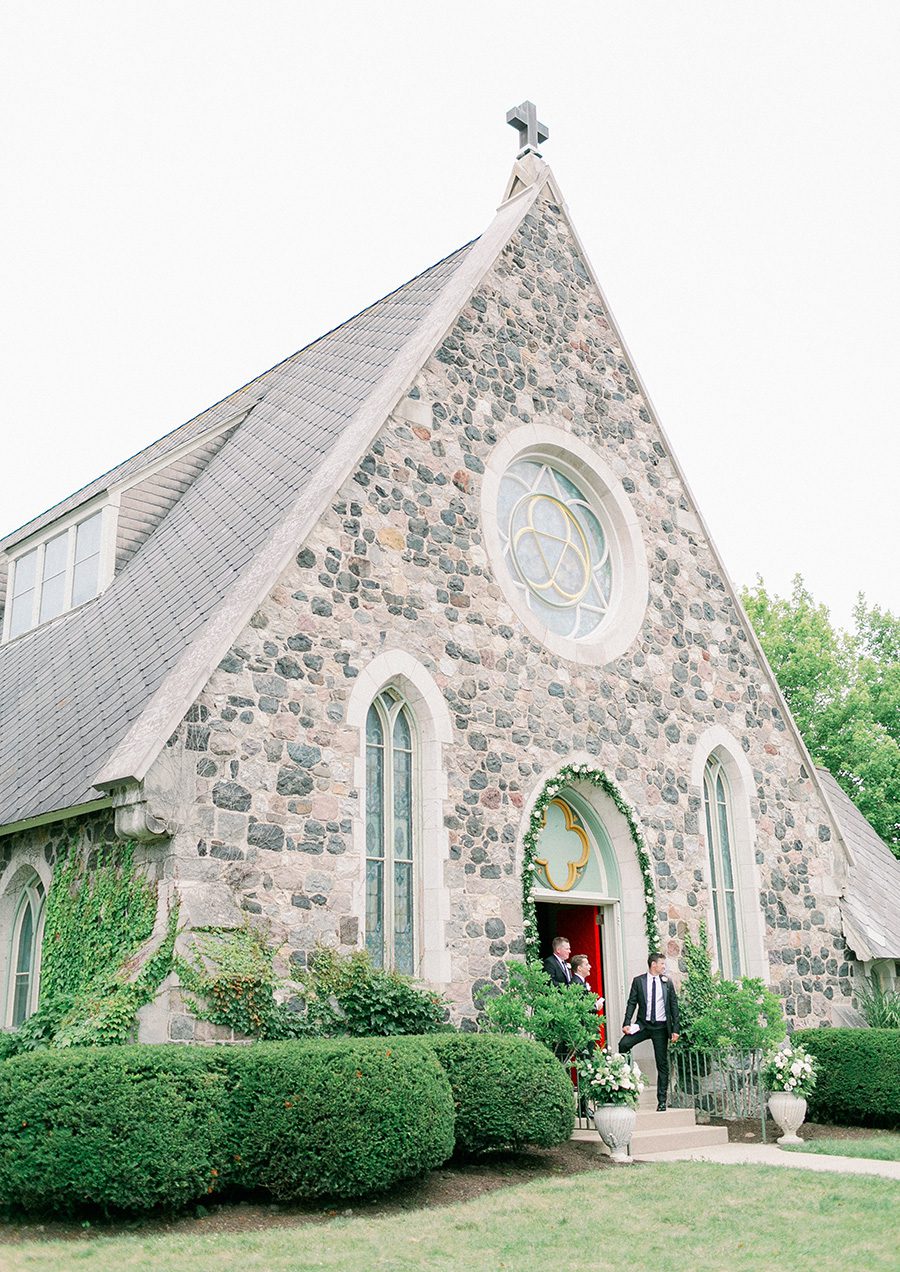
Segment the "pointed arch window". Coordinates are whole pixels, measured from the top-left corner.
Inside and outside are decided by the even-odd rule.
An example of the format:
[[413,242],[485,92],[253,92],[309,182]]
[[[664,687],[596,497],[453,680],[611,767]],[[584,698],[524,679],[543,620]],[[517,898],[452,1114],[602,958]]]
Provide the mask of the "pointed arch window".
[[370,705],[366,722],[366,900],[365,931],[366,947],[375,967],[391,968],[410,975],[414,973],[417,932],[416,903],[416,750],[414,722],[405,701],[396,690],[388,688]]
[[7,1023],[16,1029],[36,1010],[38,1001],[41,941],[43,936],[45,895],[42,883],[36,876],[25,885],[18,906],[12,931],[9,965],[10,969],[7,1009]]
[[733,856],[733,817],[728,782],[721,761],[714,754],[707,760],[704,773],[704,801],[710,876],[709,881],[714,921],[716,948],[721,974],[730,979],[737,979],[742,975],[741,938],[739,923],[740,909]]

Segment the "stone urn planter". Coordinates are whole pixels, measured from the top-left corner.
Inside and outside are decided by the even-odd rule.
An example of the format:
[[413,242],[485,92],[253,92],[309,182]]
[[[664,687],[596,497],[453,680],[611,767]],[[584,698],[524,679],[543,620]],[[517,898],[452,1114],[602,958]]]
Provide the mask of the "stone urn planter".
[[620,1163],[630,1163],[632,1159],[628,1151],[636,1122],[636,1110],[628,1104],[606,1104],[594,1107],[593,1118],[597,1131],[605,1145],[609,1148],[612,1161]]
[[786,1091],[771,1092],[768,1101],[768,1108],[774,1120],[783,1133],[777,1140],[777,1144],[797,1144],[803,1142],[796,1132],[805,1119],[807,1108],[807,1102],[805,1098]]

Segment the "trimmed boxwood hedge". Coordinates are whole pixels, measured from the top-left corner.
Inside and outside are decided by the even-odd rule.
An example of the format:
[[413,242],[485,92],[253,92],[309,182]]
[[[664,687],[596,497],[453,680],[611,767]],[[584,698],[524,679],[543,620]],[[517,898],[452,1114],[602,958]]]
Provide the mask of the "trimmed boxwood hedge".
[[454,1147],[454,1105],[447,1078],[423,1038],[376,1038],[261,1044],[245,1050],[234,1095],[231,1131],[238,1165],[235,1174],[237,1184],[250,1188],[262,1187],[279,1200],[298,1200],[322,1196],[357,1197],[385,1190],[400,1180],[426,1172],[450,1158]]
[[448,1081],[433,1052],[419,1039],[343,1039],[324,1042],[262,1043],[247,1047],[135,1046],[36,1052],[0,1063],[0,1207],[71,1215],[87,1212],[144,1212],[206,1198],[210,1193],[267,1190],[275,1199],[364,1196],[443,1163],[455,1147],[453,1099]]
[[810,1119],[848,1124],[894,1127],[900,1126],[900,1030],[863,1028],[822,1028],[795,1032],[791,1040],[802,1044],[819,1060],[819,1073],[816,1086],[808,1101]]
[[546,1048],[524,1039],[484,1034],[386,1038],[312,1040],[219,1047],[172,1045],[41,1050],[0,1061],[0,1209],[67,1215],[137,1213],[173,1208],[214,1195],[245,1195],[263,1190],[278,1200],[365,1197],[442,1164],[455,1150],[470,1154],[558,1143],[571,1136],[575,1099],[567,1073]]
[[141,1211],[182,1204],[215,1190],[227,1164],[223,1131],[230,1118],[231,1084],[225,1051],[174,1046],[134,1046],[33,1052],[0,1063],[0,1205],[70,1215],[89,1209]]
[[456,1110],[456,1151],[471,1154],[504,1149],[519,1149],[529,1145],[550,1146],[570,1139],[574,1126],[575,1101],[572,1083],[566,1070],[545,1046],[523,1038],[488,1034],[431,1035],[427,1040],[449,1078]]

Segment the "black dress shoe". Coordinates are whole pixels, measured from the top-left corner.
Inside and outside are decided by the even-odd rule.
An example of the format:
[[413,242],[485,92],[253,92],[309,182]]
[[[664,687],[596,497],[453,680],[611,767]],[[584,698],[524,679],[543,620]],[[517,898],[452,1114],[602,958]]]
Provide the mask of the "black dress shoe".
[[663,1112],[667,1111],[667,1107],[665,1103],[658,1103],[656,1111],[659,1112]]

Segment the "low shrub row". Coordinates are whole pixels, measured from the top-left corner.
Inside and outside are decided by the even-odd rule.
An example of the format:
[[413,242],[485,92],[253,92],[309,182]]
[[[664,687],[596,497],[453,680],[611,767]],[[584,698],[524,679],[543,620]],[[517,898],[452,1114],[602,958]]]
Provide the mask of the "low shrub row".
[[570,1138],[574,1125],[575,1109],[572,1083],[565,1069],[545,1047],[514,1036],[482,1034],[430,1035],[428,1043],[446,1073],[452,1090],[456,1113],[456,1151],[475,1155],[503,1149],[519,1149],[529,1145],[550,1146]]
[[900,1125],[900,1030],[884,1028],[821,1028],[794,1032],[792,1042],[800,1042],[819,1060],[819,1074],[816,1087],[808,1099],[810,1120],[894,1128]]
[[93,1212],[141,1213],[226,1194],[233,1196],[263,1190],[276,1200],[293,1201],[320,1197],[353,1198],[379,1192],[441,1164],[457,1149],[469,1153],[560,1142],[572,1132],[574,1097],[565,1072],[545,1048],[524,1039],[437,1035],[388,1039],[344,1039],[266,1043],[242,1047],[139,1046],[44,1051],[15,1057],[0,1065],[0,1208],[71,1216]]

